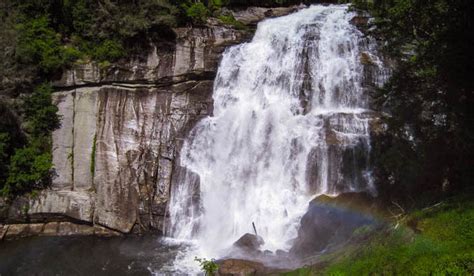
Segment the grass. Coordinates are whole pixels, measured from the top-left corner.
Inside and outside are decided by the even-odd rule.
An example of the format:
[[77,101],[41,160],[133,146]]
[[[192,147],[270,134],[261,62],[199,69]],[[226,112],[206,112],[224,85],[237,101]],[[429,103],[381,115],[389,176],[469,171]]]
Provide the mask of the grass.
[[[473,275],[474,269],[474,201],[468,196],[462,196],[447,200],[433,207],[417,211],[407,215],[407,225],[398,228],[388,227],[382,231],[377,230],[372,233],[369,239],[355,250],[341,258],[334,259],[323,268],[302,268],[283,275]],[[367,229],[356,230],[354,235],[367,235]]]
[[280,275],[287,276],[307,276],[314,275],[314,270],[310,267],[305,267],[294,271],[283,273]]

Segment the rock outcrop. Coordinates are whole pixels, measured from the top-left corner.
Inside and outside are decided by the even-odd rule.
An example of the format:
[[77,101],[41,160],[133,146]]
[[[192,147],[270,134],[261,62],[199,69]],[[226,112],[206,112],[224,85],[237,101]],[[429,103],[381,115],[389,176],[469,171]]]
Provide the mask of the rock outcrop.
[[[221,54],[227,46],[250,39],[252,34],[250,30],[238,30],[210,22],[207,27],[174,29],[166,37],[147,41],[143,47],[146,51],[113,64],[101,64],[91,63],[79,64],[62,75],[54,84],[56,91],[53,96],[61,117],[61,127],[53,133],[53,161],[56,174],[51,187],[32,197],[18,199],[10,207],[3,221],[8,224],[59,222],[70,221],[92,226],[98,225],[123,233],[162,230],[173,176],[178,170],[178,157],[182,142],[188,132],[199,119],[212,113],[213,107],[212,94],[213,82]],[[258,16],[240,11],[239,17],[247,17],[252,24],[265,17],[265,11],[259,11]],[[295,9],[291,7],[285,10],[287,14]],[[277,14],[281,16],[285,12],[279,9]]]
[[0,225],[0,241],[4,239],[9,240],[17,239],[32,236],[69,236],[94,235],[104,237],[120,236],[122,233],[97,225],[77,224],[70,222],[49,222],[47,223],[26,223],[18,224]]
[[289,254],[301,258],[308,257],[324,250],[329,250],[338,246],[350,240],[354,232],[357,228],[365,226],[369,227],[377,224],[377,216],[381,215],[382,203],[375,199],[370,194],[362,193],[343,193],[336,197],[330,197],[325,195],[321,195],[315,198],[309,205],[307,212],[301,219],[301,225],[296,238]]

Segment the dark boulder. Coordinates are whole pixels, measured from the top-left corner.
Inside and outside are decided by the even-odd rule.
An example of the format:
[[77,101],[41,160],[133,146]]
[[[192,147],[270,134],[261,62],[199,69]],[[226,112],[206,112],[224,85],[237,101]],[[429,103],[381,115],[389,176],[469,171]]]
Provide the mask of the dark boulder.
[[247,233],[246,233],[233,244],[235,248],[236,247],[243,250],[251,252],[254,252],[259,250],[260,246],[264,244],[264,241],[262,237],[253,234]]
[[308,210],[301,220],[301,225],[298,234],[290,251],[291,254],[300,257],[306,257],[325,250],[331,247],[348,241],[355,229],[365,225],[375,224],[374,214],[369,211],[375,209],[374,199],[370,195],[361,193],[346,193],[333,198],[328,196],[323,195],[316,198],[310,203]]

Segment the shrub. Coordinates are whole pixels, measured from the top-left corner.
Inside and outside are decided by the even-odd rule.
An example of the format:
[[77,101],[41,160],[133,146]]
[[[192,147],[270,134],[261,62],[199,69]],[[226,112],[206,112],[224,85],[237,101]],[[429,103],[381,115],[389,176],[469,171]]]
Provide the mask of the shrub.
[[210,14],[210,12],[204,4],[200,2],[196,2],[198,3],[194,3],[189,6],[185,6],[186,11],[186,15],[190,18],[191,18],[192,22],[196,24],[204,24],[207,18]]
[[52,102],[51,97],[52,89],[50,85],[44,84],[37,87],[31,95],[25,98],[23,105],[24,115],[26,123],[26,129],[29,133],[28,142],[23,146],[16,148],[10,158],[3,152],[5,146],[8,146],[8,137],[3,134],[0,135],[0,158],[2,169],[5,169],[2,176],[6,178],[1,191],[2,195],[11,198],[31,191],[35,189],[41,189],[49,185],[53,173],[52,169],[51,138],[51,132],[60,126],[60,120],[57,114],[58,109]]
[[25,116],[28,131],[32,133],[33,136],[38,137],[49,135],[50,132],[60,127],[60,117],[57,115],[58,109],[52,102],[51,96],[52,90],[51,86],[47,84],[44,84],[37,87],[31,95],[26,98],[24,102]]
[[27,64],[38,65],[40,69],[43,73],[50,73],[60,68],[63,64],[62,52],[60,45],[60,40],[56,33],[48,26],[49,22],[48,18],[45,15],[36,19],[29,20],[17,25],[16,28],[19,35],[18,42],[15,53],[18,61],[23,64]]
[[208,260],[204,258],[199,258],[195,257],[195,261],[199,263],[201,267],[202,271],[204,271],[206,276],[210,275],[214,275],[217,272],[218,268],[219,268],[214,259]]
[[3,196],[10,197],[29,192],[35,189],[41,189],[49,185],[52,174],[52,156],[50,152],[44,150],[45,141],[49,145],[45,138],[42,139],[38,139],[27,146],[16,150],[10,161],[9,170],[9,174],[4,187],[1,192]]
[[95,47],[93,49],[91,55],[93,59],[100,62],[109,61],[113,61],[125,55],[125,51],[123,47],[120,42],[113,40],[111,40],[107,39]]
[[222,22],[222,23],[233,26],[236,29],[242,30],[247,28],[246,27],[245,24],[235,19],[232,14],[228,15],[222,15],[217,18]]

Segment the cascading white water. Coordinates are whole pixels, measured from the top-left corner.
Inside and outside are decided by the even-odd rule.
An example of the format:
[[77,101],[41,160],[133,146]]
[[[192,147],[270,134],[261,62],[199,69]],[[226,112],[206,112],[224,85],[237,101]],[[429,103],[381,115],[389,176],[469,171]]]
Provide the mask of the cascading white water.
[[[220,64],[214,87],[214,114],[198,123],[191,132],[182,149],[180,163],[187,170],[172,191],[169,231],[174,238],[194,241],[201,257],[220,257],[242,234],[253,232],[251,224],[255,222],[259,234],[265,241],[264,249],[289,249],[291,240],[296,236],[300,218],[304,213],[310,200],[317,194],[335,194],[345,191],[373,190],[368,162],[370,113],[368,109],[367,86],[383,83],[383,68],[374,51],[374,44],[349,22],[356,15],[348,10],[347,5],[313,6],[290,15],[261,22],[252,41],[227,49]],[[361,62],[362,57],[370,60],[370,71]]]

